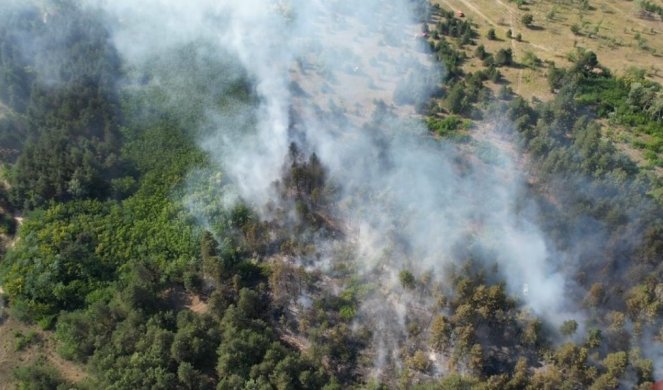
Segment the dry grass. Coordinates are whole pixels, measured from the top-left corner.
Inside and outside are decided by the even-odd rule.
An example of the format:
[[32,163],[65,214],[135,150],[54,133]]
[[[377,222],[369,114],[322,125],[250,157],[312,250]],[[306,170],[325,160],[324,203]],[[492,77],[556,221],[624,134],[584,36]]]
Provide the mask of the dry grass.
[[[56,345],[51,332],[44,331],[35,326],[27,325],[9,317],[0,319],[0,390],[7,390],[14,389],[13,372],[16,368],[30,365],[41,359],[45,360],[57,370],[67,381],[77,383],[88,377],[82,367],[75,363],[65,360],[56,353]],[[18,333],[25,335],[31,332],[37,333],[36,340],[21,350],[17,350],[16,346],[17,338]]]
[[[600,62],[617,74],[623,74],[630,66],[645,69],[649,78],[663,84],[663,21],[640,18],[639,7],[635,1],[623,1],[611,0],[589,1],[589,8],[584,11],[570,1],[531,0],[521,9],[507,0],[433,0],[446,8],[463,11],[469,19],[475,22],[482,37],[481,41],[489,52],[494,52],[501,48],[512,47],[516,61],[520,61],[529,50],[542,60],[554,61],[558,66],[568,66],[567,56],[577,46],[596,52]],[[527,69],[505,69],[501,70],[516,92],[528,99],[534,96],[544,101],[551,97],[547,86],[545,68],[535,70]],[[534,17],[533,28],[527,28],[520,21],[525,13],[531,13]],[[491,41],[484,38],[490,28],[495,28],[499,40]],[[522,34],[521,42],[506,37],[506,33],[510,28],[513,35]],[[480,65],[475,61],[469,61],[467,71]],[[576,35],[570,30],[573,25],[579,26],[580,34]]]

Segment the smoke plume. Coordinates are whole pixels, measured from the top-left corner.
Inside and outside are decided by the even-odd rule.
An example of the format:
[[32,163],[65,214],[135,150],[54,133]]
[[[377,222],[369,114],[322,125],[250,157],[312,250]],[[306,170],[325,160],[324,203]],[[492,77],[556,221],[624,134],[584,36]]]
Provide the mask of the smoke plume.
[[[194,99],[206,107],[200,143],[224,175],[225,187],[218,192],[227,208],[240,199],[259,211],[262,219],[274,218],[270,211],[280,202],[275,184],[281,179],[291,143],[308,155],[317,155],[335,186],[335,219],[343,222],[345,234],[342,245],[353,247],[352,267],[359,277],[378,285],[365,298],[356,319],[373,327],[376,370],[398,362],[398,351],[405,336],[407,310],[431,307],[433,298],[417,296],[402,287],[398,274],[405,269],[419,279],[427,274],[442,282],[446,267],[469,257],[491,264],[495,262],[511,293],[518,297],[534,312],[558,324],[574,315],[564,298],[567,282],[536,223],[536,206],[524,194],[523,178],[511,156],[497,150],[490,163],[466,156],[457,146],[433,138],[416,114],[416,106],[430,95],[444,73],[427,52],[427,46],[418,36],[420,31],[412,1],[293,0],[289,1],[247,0],[149,0],[139,1],[90,1],[91,7],[102,7],[112,21],[114,41],[131,70],[153,65],[168,68],[174,52],[194,44],[186,54],[197,69],[181,69],[150,81],[166,89],[175,107]],[[300,261],[325,271],[332,268],[339,242],[319,238],[316,255]],[[233,89],[240,78],[249,78],[255,100],[219,103],[225,92]],[[193,98],[187,73],[209,75],[202,82],[210,96]],[[210,63],[231,63],[220,77],[204,67]],[[205,205],[203,199],[191,201],[195,212]],[[293,205],[281,204],[280,208],[291,209]]]

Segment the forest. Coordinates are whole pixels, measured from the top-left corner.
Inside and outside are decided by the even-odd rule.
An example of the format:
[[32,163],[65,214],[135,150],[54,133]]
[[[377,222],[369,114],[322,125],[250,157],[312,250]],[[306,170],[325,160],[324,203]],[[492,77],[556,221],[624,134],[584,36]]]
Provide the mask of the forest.
[[[452,161],[462,177],[480,160],[490,164],[473,135],[478,122],[492,118],[511,124],[505,134],[528,160],[523,174],[533,178],[519,196],[529,198],[539,211],[533,220],[560,257],[557,266],[575,287],[567,293],[583,316],[555,324],[532,311],[509,287],[499,255],[484,247],[472,233],[435,275],[414,266],[399,268],[393,292],[410,298],[392,369],[373,376],[379,352],[373,341],[382,332],[366,314],[366,304],[383,290],[378,270],[362,274],[353,259],[360,257],[342,212],[353,202],[379,201],[379,195],[360,193],[348,200],[332,166],[309,146],[314,137],[298,136],[298,123],[289,123],[287,146],[275,181],[268,184],[271,200],[265,207],[241,198],[229,203],[232,181],[201,141],[216,130],[207,120],[211,108],[222,113],[249,107],[238,129],[259,127],[260,84],[252,71],[238,69],[238,59],[214,55],[204,42],[186,42],[139,70],[116,46],[108,15],[74,1],[48,1],[47,23],[41,5],[0,6],[0,284],[0,328],[8,317],[43,331],[53,339],[54,353],[85,371],[85,379],[72,381],[46,357],[16,368],[1,384],[22,389],[388,389],[651,389],[662,356],[644,349],[663,346],[663,179],[638,166],[600,133],[603,120],[649,135],[650,162],[660,165],[655,153],[663,152],[663,87],[638,72],[618,76],[602,65],[596,53],[578,48],[569,68],[546,64],[551,101],[527,101],[514,93],[499,71],[524,65],[508,47],[489,54],[472,23],[441,7],[410,0],[402,2],[416,11],[422,43],[443,76],[421,79],[403,74],[393,91],[393,103],[379,105],[385,112],[372,114],[361,130],[373,135],[401,120],[385,107],[413,106],[427,133],[414,135],[442,150],[459,150]],[[389,256],[410,256],[409,247],[395,232]],[[473,56],[484,68],[469,73],[461,66]],[[22,350],[37,341],[17,335]],[[328,267],[315,266],[331,247]],[[374,143],[388,145],[387,135]],[[379,155],[389,165],[399,162]]]

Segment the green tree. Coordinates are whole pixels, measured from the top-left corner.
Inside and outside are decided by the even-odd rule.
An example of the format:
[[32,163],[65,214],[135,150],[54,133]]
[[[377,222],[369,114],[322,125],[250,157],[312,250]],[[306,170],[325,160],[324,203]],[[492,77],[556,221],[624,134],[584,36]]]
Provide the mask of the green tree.
[[577,321],[573,320],[566,320],[568,321],[564,321],[560,327],[560,333],[564,336],[572,336],[576,331],[578,327]]
[[534,18],[532,14],[526,13],[521,18],[521,20],[522,24],[530,28],[533,22]]
[[456,83],[451,87],[446,99],[447,105],[449,110],[455,114],[461,114],[466,112],[470,107],[470,102],[466,94],[465,88],[463,83]]
[[509,66],[513,64],[513,53],[511,48],[510,48],[505,49],[503,48],[498,50],[495,56],[495,65],[498,66]]
[[399,279],[401,283],[402,286],[407,289],[413,289],[415,286],[415,279],[413,275],[410,271],[404,270],[402,270],[399,274]]

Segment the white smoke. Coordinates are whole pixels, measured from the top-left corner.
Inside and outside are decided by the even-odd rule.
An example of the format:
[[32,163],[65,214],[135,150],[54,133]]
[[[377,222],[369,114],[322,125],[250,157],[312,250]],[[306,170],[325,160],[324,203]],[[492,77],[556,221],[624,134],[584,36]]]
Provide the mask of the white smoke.
[[[415,94],[425,95],[442,73],[415,35],[420,31],[407,0],[388,1],[312,0],[273,1],[263,0],[143,0],[115,0],[98,3],[116,20],[114,39],[118,48],[133,68],[143,66],[154,57],[165,56],[173,49],[189,43],[204,42],[218,49],[219,56],[234,55],[254,83],[259,108],[239,106],[222,113],[210,104],[207,122],[216,130],[200,142],[228,178],[237,196],[261,211],[276,198],[272,183],[280,178],[290,142],[298,142],[308,152],[315,152],[329,171],[330,179],[339,185],[339,215],[349,227],[347,239],[356,246],[356,268],[361,275],[376,278],[380,288],[364,302],[360,315],[375,323],[376,366],[380,368],[397,354],[400,340],[404,337],[405,309],[419,298],[403,292],[396,275],[405,268],[417,276],[429,271],[441,279],[444,266],[457,261],[458,249],[474,245],[497,261],[511,293],[520,296],[534,312],[558,323],[572,315],[564,313],[565,279],[552,261],[541,231],[530,221],[535,208],[520,196],[524,187],[517,168],[507,155],[500,155],[500,164],[492,165],[466,158],[455,146],[433,139],[415,113],[414,107],[397,105],[393,97],[404,80],[410,80]],[[244,123],[255,117],[249,129]]]

